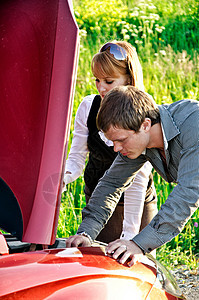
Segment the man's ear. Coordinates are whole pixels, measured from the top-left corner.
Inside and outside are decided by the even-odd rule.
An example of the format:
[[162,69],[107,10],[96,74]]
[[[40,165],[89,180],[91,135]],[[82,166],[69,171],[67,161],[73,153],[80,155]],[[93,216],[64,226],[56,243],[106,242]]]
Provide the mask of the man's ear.
[[145,118],[144,123],[143,121],[142,126],[143,130],[147,132],[150,131],[151,127],[151,119],[149,118]]

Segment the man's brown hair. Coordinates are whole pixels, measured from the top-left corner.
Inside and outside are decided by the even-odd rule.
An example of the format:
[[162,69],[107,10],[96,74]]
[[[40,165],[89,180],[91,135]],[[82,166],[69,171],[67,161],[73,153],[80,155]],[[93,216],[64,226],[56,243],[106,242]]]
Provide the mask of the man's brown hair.
[[114,127],[130,130],[135,130],[133,131],[138,132],[142,124],[146,118],[150,118],[152,125],[160,122],[160,118],[159,111],[157,105],[154,100],[145,93],[132,86],[120,86],[112,89],[111,91],[107,93],[102,101],[97,117],[97,125],[98,129],[104,132],[108,131],[111,125]]

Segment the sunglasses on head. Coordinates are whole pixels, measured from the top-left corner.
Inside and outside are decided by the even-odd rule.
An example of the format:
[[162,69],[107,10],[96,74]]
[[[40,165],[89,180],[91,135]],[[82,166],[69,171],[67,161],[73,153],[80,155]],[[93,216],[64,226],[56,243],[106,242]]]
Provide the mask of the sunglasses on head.
[[127,57],[127,53],[125,49],[120,46],[116,44],[112,43],[109,42],[102,46],[102,47],[99,52],[109,51],[109,53],[113,55],[115,59],[120,60],[125,60]]

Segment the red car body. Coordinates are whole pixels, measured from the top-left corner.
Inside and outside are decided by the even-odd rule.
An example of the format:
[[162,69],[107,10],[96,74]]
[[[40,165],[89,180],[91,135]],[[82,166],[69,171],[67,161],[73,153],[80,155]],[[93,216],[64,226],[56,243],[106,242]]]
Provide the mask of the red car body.
[[1,138],[0,155],[0,227],[16,236],[23,241],[41,244],[53,244],[55,240],[61,195],[63,163],[65,159],[65,151],[69,133],[78,56],[78,28],[73,16],[72,0],[0,0],[0,56],[1,60],[0,79],[0,99],[1,103],[0,116],[0,134]]
[[138,263],[130,268],[119,263],[106,255],[103,247],[90,247],[86,248],[51,249],[47,250],[7,255],[0,257],[0,299],[7,299],[68,299],[72,300],[76,299],[103,300],[117,299],[156,300],[172,300],[183,299],[179,290],[172,276],[161,271],[156,262],[144,257],[143,263]]
[[[55,241],[62,186],[62,176],[72,108],[72,104],[76,74],[78,53],[78,29],[73,16],[71,0],[1,0],[0,5],[0,55],[1,59],[0,78],[0,133],[1,139],[0,156],[1,160],[0,169],[0,228],[12,235],[6,235],[0,234],[0,299],[96,299],[104,300],[113,299],[146,299],[150,300],[167,299],[181,299],[181,294],[172,276],[156,261],[145,257],[143,262],[137,264],[130,268],[119,263],[106,255],[103,247],[75,248],[66,249],[61,248],[30,252],[23,252],[29,249],[31,243],[52,245]],[[61,241],[64,248],[65,242]]]

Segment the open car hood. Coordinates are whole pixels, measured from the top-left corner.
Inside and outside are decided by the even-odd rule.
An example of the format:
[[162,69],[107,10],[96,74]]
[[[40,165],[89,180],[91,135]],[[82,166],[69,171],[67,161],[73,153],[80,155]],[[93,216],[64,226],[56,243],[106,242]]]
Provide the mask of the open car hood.
[[53,244],[55,239],[61,195],[63,163],[65,159],[66,144],[68,139],[77,66],[78,54],[78,28],[74,19],[72,7],[72,0],[2,0],[0,4],[0,55],[1,59],[0,78],[0,99],[1,103],[0,116],[0,133],[1,139],[0,156],[1,160],[0,169],[0,228],[16,236],[23,241],[41,244]]

